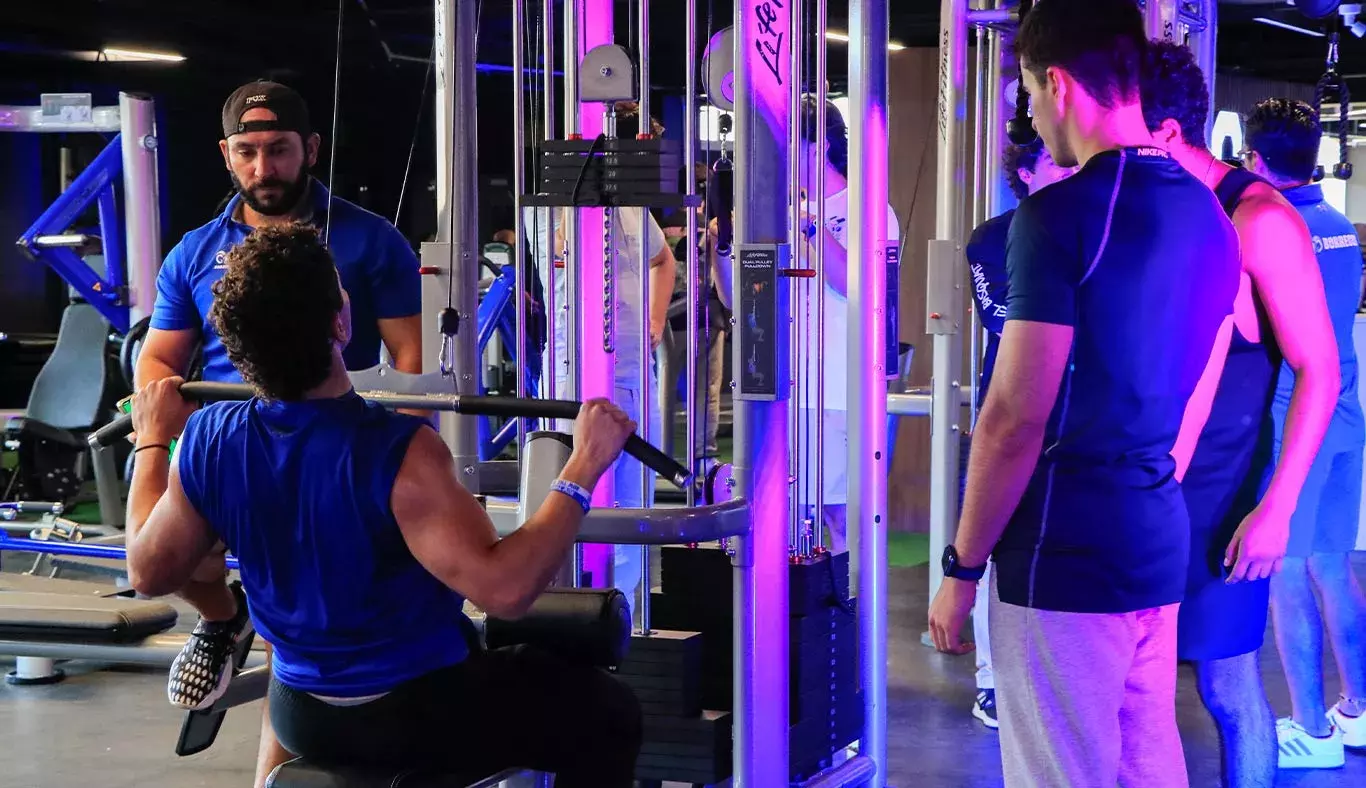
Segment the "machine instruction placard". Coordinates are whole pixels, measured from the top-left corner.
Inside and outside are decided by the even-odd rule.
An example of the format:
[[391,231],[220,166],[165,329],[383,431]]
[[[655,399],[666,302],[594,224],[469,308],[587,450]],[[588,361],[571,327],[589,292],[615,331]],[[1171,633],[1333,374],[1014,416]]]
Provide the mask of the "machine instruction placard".
[[738,326],[735,366],[738,398],[754,400],[777,400],[787,395],[784,379],[787,351],[786,294],[781,273],[787,247],[775,245],[745,245],[737,249],[741,299],[735,316]]

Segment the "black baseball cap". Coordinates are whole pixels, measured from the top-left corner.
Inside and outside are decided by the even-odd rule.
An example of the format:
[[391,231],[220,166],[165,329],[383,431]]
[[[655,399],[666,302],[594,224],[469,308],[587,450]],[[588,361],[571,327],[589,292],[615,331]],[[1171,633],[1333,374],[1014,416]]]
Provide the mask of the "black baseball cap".
[[[256,81],[240,87],[229,96],[222,110],[222,122],[224,138],[228,138],[236,134],[257,131],[294,131],[306,138],[312,133],[307,105],[300,94],[285,85],[268,81]],[[277,117],[273,120],[257,120],[244,122],[240,119],[246,112],[258,108],[268,109]]]

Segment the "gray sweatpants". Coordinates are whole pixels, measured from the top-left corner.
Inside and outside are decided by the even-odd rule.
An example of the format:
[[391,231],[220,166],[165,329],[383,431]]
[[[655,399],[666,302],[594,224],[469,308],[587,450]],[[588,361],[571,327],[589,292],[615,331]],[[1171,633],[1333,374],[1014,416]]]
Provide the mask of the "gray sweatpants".
[[1175,717],[1177,604],[1122,614],[1086,614],[1039,610],[1001,603],[994,571],[989,613],[1005,785],[1009,788],[1175,788],[1189,785]]

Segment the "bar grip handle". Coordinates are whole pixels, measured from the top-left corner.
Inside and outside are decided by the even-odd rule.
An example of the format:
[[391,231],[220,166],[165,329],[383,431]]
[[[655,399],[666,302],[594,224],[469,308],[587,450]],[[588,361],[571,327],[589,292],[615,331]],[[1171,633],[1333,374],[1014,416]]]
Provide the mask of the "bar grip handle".
[[[433,406],[450,403],[445,409],[468,415],[496,416],[510,418],[555,419],[575,419],[582,404],[571,400],[552,400],[466,395],[432,396]],[[686,487],[692,476],[687,468],[637,435],[631,435],[626,444],[625,451],[678,487]],[[244,400],[254,396],[251,388],[245,385],[196,381],[182,384],[179,391],[187,398],[203,401]],[[123,415],[90,434],[88,441],[93,448],[108,446],[132,432],[131,415]]]

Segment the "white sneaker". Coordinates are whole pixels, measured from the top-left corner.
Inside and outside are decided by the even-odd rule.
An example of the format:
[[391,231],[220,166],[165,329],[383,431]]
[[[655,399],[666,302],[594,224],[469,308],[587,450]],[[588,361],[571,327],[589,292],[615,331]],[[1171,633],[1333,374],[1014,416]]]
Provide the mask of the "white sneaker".
[[1343,744],[1348,747],[1357,748],[1366,748],[1366,715],[1361,715],[1354,717],[1348,716],[1341,711],[1339,702],[1330,709],[1327,714],[1329,720],[1342,734]]
[[1342,732],[1335,725],[1328,737],[1321,738],[1310,735],[1303,727],[1289,718],[1283,718],[1277,721],[1277,733],[1279,749],[1278,766],[1282,769],[1319,769],[1340,768],[1345,765],[1345,754]]

